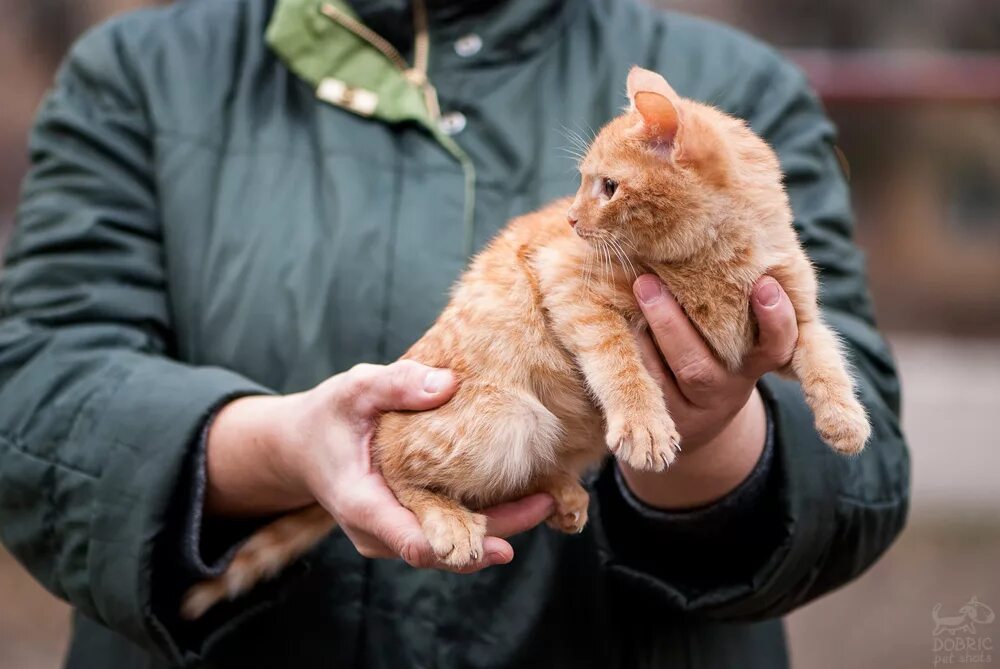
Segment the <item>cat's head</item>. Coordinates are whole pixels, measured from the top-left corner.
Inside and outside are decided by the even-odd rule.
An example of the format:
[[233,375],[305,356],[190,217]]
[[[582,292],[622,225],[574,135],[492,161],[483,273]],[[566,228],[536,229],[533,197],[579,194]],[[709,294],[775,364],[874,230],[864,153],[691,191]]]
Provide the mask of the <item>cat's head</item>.
[[682,260],[728,237],[722,231],[761,222],[762,217],[789,216],[779,163],[772,149],[741,121],[716,109],[679,96],[659,74],[634,66],[628,76],[629,109],[601,129],[581,162],[581,185],[566,216],[578,235],[593,244],[609,239],[634,257],[655,262]]

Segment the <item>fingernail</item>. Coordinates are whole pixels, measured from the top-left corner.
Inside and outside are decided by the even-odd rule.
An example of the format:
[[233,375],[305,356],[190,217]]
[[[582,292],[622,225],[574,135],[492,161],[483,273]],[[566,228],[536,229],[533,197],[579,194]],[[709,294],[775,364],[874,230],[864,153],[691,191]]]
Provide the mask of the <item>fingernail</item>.
[[643,304],[650,304],[655,302],[661,298],[663,294],[663,284],[658,278],[651,277],[641,277],[638,282],[637,291],[639,299]]
[[492,552],[487,554],[487,562],[492,565],[497,565],[506,564],[511,561],[504,555],[497,552]]
[[451,375],[449,371],[443,370],[436,370],[428,373],[425,378],[424,385],[424,391],[429,394],[436,394],[440,392],[449,384]]
[[761,285],[758,289],[756,294],[756,298],[759,304],[765,307],[773,307],[779,302],[780,296],[780,290],[776,281],[768,281]]

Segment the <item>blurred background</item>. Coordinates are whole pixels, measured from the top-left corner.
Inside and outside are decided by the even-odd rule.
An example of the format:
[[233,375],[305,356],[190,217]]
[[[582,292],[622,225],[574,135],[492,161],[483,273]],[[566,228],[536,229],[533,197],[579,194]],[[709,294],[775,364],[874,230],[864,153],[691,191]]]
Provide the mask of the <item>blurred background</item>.
[[[851,176],[858,219],[858,240],[868,254],[872,287],[881,324],[892,342],[903,376],[905,425],[914,454],[914,499],[909,527],[883,559],[860,580],[790,616],[788,623],[795,669],[875,668],[904,669],[941,664],[944,653],[934,651],[931,609],[941,602],[943,615],[954,615],[972,596],[1000,610],[1000,432],[992,422],[1000,413],[1000,2],[981,0],[658,0],[659,5],[726,21],[777,45],[805,69],[841,131],[840,147]],[[66,48],[83,29],[111,14],[154,2],[139,0],[1,0],[0,5],[0,249],[12,226],[20,181],[26,167],[26,141],[32,117]],[[53,669],[60,666],[68,634],[68,609],[39,588],[0,548],[0,669]],[[1000,619],[977,632],[995,640],[992,661],[1000,667]]]

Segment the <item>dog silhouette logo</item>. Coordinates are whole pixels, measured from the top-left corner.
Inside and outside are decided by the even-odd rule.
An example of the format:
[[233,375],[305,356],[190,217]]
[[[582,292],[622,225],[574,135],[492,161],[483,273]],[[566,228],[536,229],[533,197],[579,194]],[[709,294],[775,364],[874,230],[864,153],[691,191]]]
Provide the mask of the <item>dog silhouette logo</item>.
[[957,633],[962,632],[976,634],[976,625],[983,625],[991,623],[995,620],[995,613],[990,607],[978,600],[976,596],[972,596],[970,600],[960,608],[957,615],[949,616],[940,616],[941,603],[937,603],[933,608],[931,615],[935,626],[932,635],[937,636],[945,632],[953,636]]

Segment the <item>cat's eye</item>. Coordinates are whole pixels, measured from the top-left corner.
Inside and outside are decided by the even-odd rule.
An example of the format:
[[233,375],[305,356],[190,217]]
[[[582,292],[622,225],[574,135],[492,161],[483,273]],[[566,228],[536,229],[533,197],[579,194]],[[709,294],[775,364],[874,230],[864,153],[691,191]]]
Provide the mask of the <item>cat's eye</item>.
[[616,191],[618,186],[617,182],[609,178],[605,178],[603,181],[603,191],[605,196],[609,199],[613,197]]

